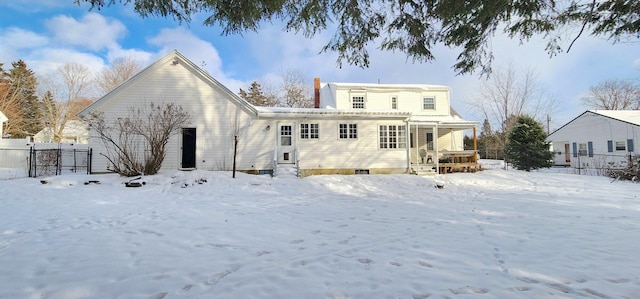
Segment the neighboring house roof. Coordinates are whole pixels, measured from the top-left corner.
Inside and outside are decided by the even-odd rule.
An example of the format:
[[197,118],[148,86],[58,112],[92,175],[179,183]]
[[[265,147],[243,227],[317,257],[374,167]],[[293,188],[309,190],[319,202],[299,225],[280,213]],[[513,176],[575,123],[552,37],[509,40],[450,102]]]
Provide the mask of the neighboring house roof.
[[640,126],[640,110],[589,110],[589,112],[602,115],[607,117],[625,122],[638,126]]
[[87,116],[92,112],[97,110],[106,103],[117,96],[117,95],[130,86],[143,79],[145,75],[171,62],[181,63],[183,65],[189,70],[195,74],[201,76],[207,84],[217,87],[225,93],[234,101],[249,112],[255,114],[257,113],[255,107],[234,93],[225,86],[215,79],[176,50],[170,52],[129,79],[107,94],[79,112],[78,115],[83,118]]
[[587,115],[601,116],[630,124],[636,126],[640,126],[640,110],[587,110],[581,114],[554,131],[547,137],[550,138],[557,132],[561,130],[569,125],[577,119]]

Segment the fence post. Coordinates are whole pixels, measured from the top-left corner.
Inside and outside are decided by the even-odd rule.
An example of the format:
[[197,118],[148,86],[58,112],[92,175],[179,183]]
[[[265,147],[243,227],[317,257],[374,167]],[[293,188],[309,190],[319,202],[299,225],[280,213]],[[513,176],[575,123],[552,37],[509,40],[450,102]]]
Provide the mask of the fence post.
[[28,173],[29,177],[35,177],[33,173],[33,166],[34,168],[33,159],[33,146],[30,146],[29,156],[28,161]]
[[92,155],[92,148],[89,148],[87,154],[87,174],[91,174]]
[[77,173],[77,169],[76,154],[76,150],[74,147],[73,152],[73,160],[74,166],[73,164],[74,169],[74,173]]

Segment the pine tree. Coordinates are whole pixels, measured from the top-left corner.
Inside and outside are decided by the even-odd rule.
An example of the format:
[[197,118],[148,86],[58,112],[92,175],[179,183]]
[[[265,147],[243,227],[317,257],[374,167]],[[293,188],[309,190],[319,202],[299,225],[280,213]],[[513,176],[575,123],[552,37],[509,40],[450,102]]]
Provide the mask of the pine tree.
[[33,135],[42,129],[42,107],[41,103],[36,95],[37,80],[33,71],[29,69],[24,61],[20,60],[12,63],[12,69],[6,71],[0,68],[0,110],[10,119],[6,125],[5,132],[15,138],[22,138]]
[[546,134],[542,125],[529,116],[519,116],[509,134],[509,141],[507,147],[509,158],[511,162],[517,169],[529,171],[534,169],[551,167],[552,163],[551,161],[553,157],[550,148],[550,143],[546,141]]
[[244,99],[250,103],[256,106],[276,106],[277,102],[274,97],[265,95],[260,84],[255,81],[251,83],[250,88],[248,92],[240,88],[239,95]]

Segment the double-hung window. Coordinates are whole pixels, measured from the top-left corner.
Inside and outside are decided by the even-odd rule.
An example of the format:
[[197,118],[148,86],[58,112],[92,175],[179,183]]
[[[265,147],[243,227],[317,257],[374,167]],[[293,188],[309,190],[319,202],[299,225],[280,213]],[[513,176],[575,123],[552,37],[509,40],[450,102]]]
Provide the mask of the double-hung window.
[[339,138],[342,139],[356,139],[358,134],[357,129],[357,124],[339,124]]
[[625,141],[615,141],[615,150],[618,151],[626,151],[626,146]]
[[397,96],[392,96],[391,99],[391,109],[393,110],[397,110],[398,108],[398,100]]
[[407,138],[406,127],[402,125],[379,125],[379,147],[382,149],[387,149],[406,148]]
[[423,110],[434,110],[436,109],[435,104],[435,98],[433,97],[424,97],[423,100]]
[[365,109],[365,97],[363,96],[352,96],[352,108],[355,109]]
[[587,156],[587,144],[585,143],[579,143],[578,146],[578,152],[580,156]]
[[303,123],[301,124],[300,125],[300,138],[303,139],[319,139],[319,124],[315,123]]

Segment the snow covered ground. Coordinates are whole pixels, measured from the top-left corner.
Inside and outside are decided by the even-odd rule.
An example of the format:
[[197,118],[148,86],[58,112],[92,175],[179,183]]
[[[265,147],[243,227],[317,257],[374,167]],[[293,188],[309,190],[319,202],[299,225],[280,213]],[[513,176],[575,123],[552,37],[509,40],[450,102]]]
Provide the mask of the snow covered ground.
[[[300,179],[239,174],[234,181],[228,172],[173,172],[144,178],[145,186],[126,189],[116,175],[70,175],[47,178],[49,184],[41,184],[39,179],[7,177],[0,181],[0,298],[640,298],[640,184],[611,180],[607,178],[557,173],[492,169],[473,174],[465,173],[423,177],[407,175],[317,176]],[[82,184],[89,180],[100,180],[100,184]],[[444,189],[433,188],[437,184],[444,184]]]

